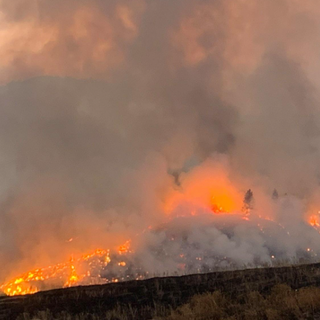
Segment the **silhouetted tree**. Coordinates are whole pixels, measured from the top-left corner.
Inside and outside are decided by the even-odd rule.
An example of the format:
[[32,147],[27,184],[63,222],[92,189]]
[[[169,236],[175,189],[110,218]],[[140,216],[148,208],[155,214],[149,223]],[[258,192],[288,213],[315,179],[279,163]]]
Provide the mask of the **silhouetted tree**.
[[244,202],[245,204],[250,205],[252,203],[253,199],[253,193],[250,188],[246,193],[244,197]]
[[243,202],[243,210],[245,213],[249,213],[250,210],[253,209],[253,201],[254,203],[253,193],[251,189],[249,189],[245,194]]

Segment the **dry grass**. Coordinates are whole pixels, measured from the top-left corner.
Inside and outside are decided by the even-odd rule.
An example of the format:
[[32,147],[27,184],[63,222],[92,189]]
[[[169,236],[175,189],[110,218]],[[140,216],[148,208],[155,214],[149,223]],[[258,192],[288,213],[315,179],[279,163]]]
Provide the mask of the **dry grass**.
[[171,311],[170,315],[157,319],[174,320],[212,320],[253,320],[260,319],[271,320],[286,319],[290,320],[299,319],[314,319],[316,315],[320,315],[320,288],[309,287],[298,290],[293,290],[285,284],[281,284],[274,287],[269,295],[264,296],[257,292],[251,292],[247,294],[238,296],[235,300],[228,298],[219,292],[209,293],[193,297],[189,303],[180,307],[175,310]]
[[[255,291],[244,294],[240,294],[234,298],[231,298],[219,291],[193,296],[190,301],[174,310],[160,306],[154,306],[152,311],[154,320],[258,320],[271,320],[286,319],[291,320],[298,319],[313,319],[320,315],[320,288],[312,287],[303,288],[299,290],[293,290],[288,285],[282,284],[272,288],[271,292],[265,295]],[[49,310],[45,311],[40,311],[35,315],[31,316],[26,313],[19,316],[16,320],[124,320],[141,319],[136,309],[129,306],[122,307],[118,305],[115,309],[108,311],[102,315],[97,313],[71,315],[64,312],[53,315]]]

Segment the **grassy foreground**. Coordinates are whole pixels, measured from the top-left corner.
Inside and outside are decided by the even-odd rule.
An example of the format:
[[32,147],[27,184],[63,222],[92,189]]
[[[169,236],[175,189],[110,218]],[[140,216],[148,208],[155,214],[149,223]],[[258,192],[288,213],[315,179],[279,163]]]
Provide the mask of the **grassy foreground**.
[[264,319],[268,320],[285,319],[313,319],[320,318],[320,288],[311,287],[295,290],[284,284],[273,287],[271,293],[265,296],[255,291],[240,295],[235,299],[230,299],[227,295],[217,292],[194,296],[190,302],[176,309],[171,311],[169,315],[161,318],[168,320],[182,320],[186,319],[195,320],[213,319],[236,320],[247,320]]
[[[287,285],[283,284],[272,288],[271,293],[267,295],[263,295],[256,291],[250,292],[240,295],[233,299],[218,291],[195,296],[191,298],[190,302],[183,305],[174,310],[169,308],[158,308],[155,306],[152,319],[159,320],[209,320],[213,319],[220,320],[249,320],[264,319],[268,320],[287,319],[320,319],[320,288],[310,287],[294,290]],[[23,320],[54,320],[58,319],[69,320],[73,319],[82,320],[96,320],[100,319],[113,320],[117,320],[140,319],[137,309],[131,308],[121,308],[119,307],[105,313],[105,315],[90,313],[92,314],[85,314],[73,315],[63,312],[54,316],[49,310],[39,312],[33,316],[27,313],[23,314],[16,319]]]
[[127,320],[144,320],[148,319],[161,320],[180,320],[184,319],[197,320],[215,319],[238,320],[264,319],[268,320],[279,319],[320,319],[320,264],[309,264],[305,265],[274,268],[263,268],[190,275],[179,277],[167,277],[102,285],[77,287],[40,292],[33,295],[0,298],[0,320]]

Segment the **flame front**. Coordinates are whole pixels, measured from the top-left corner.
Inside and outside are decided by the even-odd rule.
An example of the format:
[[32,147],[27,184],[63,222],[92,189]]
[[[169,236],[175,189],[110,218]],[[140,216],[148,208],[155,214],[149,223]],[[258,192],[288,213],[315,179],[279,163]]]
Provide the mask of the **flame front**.
[[[134,252],[131,247],[131,240],[128,240],[111,251],[110,249],[105,250],[99,249],[76,258],[72,256],[68,262],[42,268],[35,269],[23,274],[4,284],[0,288],[4,293],[11,296],[18,295],[31,294],[43,290],[55,288],[68,287],[84,284],[102,284],[130,279],[142,279],[148,276],[148,270],[138,269],[133,269],[128,259],[128,255]],[[174,200],[183,201],[184,199],[189,206],[189,216],[197,216],[201,211],[194,210],[193,203],[202,203],[201,208],[207,208],[216,217],[226,215],[234,215],[246,223],[251,223],[254,221],[251,210],[252,190],[248,190],[242,202],[242,209],[239,203],[239,192],[225,181],[220,190],[212,187],[208,190],[193,188],[187,188],[184,194],[180,193]],[[189,258],[181,248],[181,252],[175,259],[177,270],[186,271]],[[316,214],[312,214],[307,218],[307,222],[318,231],[320,228],[320,213]],[[259,219],[266,221],[271,221],[284,229],[286,228],[270,218],[259,216]],[[101,275],[108,265],[111,265],[111,271],[109,275],[103,276]],[[199,266],[205,258],[198,255],[195,259]],[[262,233],[264,233],[264,228],[258,221],[257,226]],[[313,255],[313,249],[307,246],[306,252]],[[176,241],[176,235],[171,235],[170,241]],[[134,272],[129,276],[120,270]],[[157,229],[150,226],[147,231],[152,232]],[[276,259],[275,254],[270,255],[271,260]],[[177,203],[170,209],[174,210]],[[200,194],[203,190],[204,197]],[[228,259],[227,256],[222,259]]]
[[71,258],[68,262],[33,270],[21,275],[17,278],[10,281],[2,285],[0,288],[6,295],[21,295],[34,293],[47,288],[60,287],[70,287],[78,284],[85,279],[89,281],[86,281],[93,284],[103,283],[107,282],[98,275],[94,276],[89,273],[84,271],[86,268],[91,270],[104,268],[110,261],[109,250],[102,250],[98,249],[89,254],[83,255],[77,259]]

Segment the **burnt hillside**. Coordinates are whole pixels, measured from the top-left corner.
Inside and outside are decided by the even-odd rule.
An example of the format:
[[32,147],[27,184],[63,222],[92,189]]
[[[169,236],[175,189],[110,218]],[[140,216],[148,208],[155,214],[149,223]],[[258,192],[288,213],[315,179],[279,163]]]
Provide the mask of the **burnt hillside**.
[[73,315],[93,313],[104,316],[108,310],[123,308],[131,309],[131,319],[151,319],[155,309],[170,307],[174,308],[188,301],[193,295],[206,292],[213,292],[219,290],[232,297],[250,291],[257,291],[261,293],[268,293],[273,286],[284,282],[295,289],[308,286],[320,286],[320,263],[296,266],[272,268],[263,268],[190,275],[178,277],[167,277],[102,285],[72,287],[41,292],[31,295],[0,298],[0,319],[6,320],[13,319],[24,319],[23,314],[35,315],[40,311],[49,311],[52,315],[64,313]]

